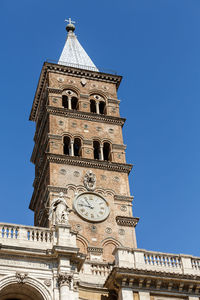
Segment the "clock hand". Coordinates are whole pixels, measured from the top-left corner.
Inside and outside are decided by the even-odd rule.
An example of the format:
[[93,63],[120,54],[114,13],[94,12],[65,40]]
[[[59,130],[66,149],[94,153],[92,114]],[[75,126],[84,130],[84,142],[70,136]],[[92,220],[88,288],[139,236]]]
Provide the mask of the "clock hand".
[[80,203],[77,205],[82,206],[88,207],[93,209],[95,207],[90,206],[92,205],[80,204]]

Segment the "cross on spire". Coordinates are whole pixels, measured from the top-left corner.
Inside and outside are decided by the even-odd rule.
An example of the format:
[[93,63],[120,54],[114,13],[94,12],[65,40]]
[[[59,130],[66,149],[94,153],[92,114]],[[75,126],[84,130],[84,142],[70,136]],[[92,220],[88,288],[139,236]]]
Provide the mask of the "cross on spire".
[[72,21],[70,17],[67,21],[67,19],[64,21],[70,23],[68,24],[73,24],[74,23],[75,25],[75,21]]

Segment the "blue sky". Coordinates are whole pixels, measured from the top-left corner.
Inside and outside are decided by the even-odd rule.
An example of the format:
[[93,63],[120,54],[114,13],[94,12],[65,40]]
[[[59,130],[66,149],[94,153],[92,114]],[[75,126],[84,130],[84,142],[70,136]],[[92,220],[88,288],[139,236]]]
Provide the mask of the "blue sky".
[[135,196],[133,208],[134,215],[141,218],[137,228],[138,247],[166,252],[183,253],[200,255],[200,245],[198,234],[200,227],[199,211],[200,207],[200,142],[199,138],[200,88],[200,0],[109,0],[94,1],[38,0],[21,0],[17,1],[1,0],[0,7],[1,63],[1,106],[0,115],[1,138],[0,157],[1,173],[0,177],[1,199],[0,222],[33,224],[33,214],[28,208],[31,197],[34,168],[30,161],[33,146],[34,124],[28,120],[30,111],[42,64],[47,59],[57,60],[62,50],[66,36],[64,19],[70,17],[76,21],[76,33],[79,40],[96,65],[102,68],[116,70],[123,78],[118,95],[121,102],[121,116],[126,117],[127,121],[124,127],[124,142],[127,146],[127,162],[135,164],[130,177],[131,193]]

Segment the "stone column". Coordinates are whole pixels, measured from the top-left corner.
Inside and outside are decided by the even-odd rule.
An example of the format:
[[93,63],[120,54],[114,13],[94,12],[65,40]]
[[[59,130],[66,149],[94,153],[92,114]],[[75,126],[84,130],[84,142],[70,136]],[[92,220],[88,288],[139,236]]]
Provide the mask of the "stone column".
[[71,140],[70,147],[70,155],[73,156],[74,156],[74,140]]
[[103,150],[103,146],[104,145],[100,144],[100,160],[103,160],[104,159]]
[[133,300],[133,291],[131,289],[125,288],[121,288],[120,292],[119,290],[118,300]]
[[72,110],[70,109],[72,109],[71,106],[71,97],[68,96],[68,109]]
[[139,300],[150,300],[150,293],[148,292],[139,292]]
[[97,101],[95,102],[96,106],[96,113],[99,114],[99,102]]
[[58,283],[60,291],[60,298],[58,299],[63,300],[70,299],[70,285],[72,280],[72,276],[68,274],[62,273],[61,272],[58,276]]

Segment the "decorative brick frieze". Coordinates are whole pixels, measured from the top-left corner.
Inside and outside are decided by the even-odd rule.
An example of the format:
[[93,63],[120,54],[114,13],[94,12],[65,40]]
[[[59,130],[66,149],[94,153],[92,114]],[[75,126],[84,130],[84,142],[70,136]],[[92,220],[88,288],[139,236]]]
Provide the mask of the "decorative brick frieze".
[[47,154],[47,159],[49,162],[53,162],[63,164],[73,165],[78,166],[90,168],[94,168],[108,170],[112,170],[112,171],[128,173],[131,171],[132,167],[132,165],[128,164],[112,163],[104,161],[99,161],[90,159],[75,157],[63,155],[51,154]]
[[137,224],[139,220],[139,218],[129,217],[121,216],[117,216],[116,219],[117,224],[121,226],[131,227],[135,227]]
[[81,119],[84,120],[97,122],[104,123],[115,124],[121,126],[123,126],[125,122],[126,118],[122,118],[97,114],[86,112],[73,110],[69,110],[64,108],[49,106],[46,107],[48,113],[51,114],[59,116],[63,116],[71,118]]
[[62,93],[62,89],[60,89],[52,88],[48,87],[48,92],[50,93],[57,94],[61,94]]
[[97,254],[102,253],[103,253],[103,248],[97,247],[88,247],[87,250],[88,248],[88,252],[93,253],[99,253]]

